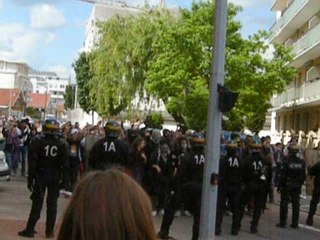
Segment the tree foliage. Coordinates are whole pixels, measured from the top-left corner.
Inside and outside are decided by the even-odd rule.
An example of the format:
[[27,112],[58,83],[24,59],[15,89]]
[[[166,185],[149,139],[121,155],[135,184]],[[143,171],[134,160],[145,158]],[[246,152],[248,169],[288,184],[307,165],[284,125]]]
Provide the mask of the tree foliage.
[[144,121],[146,125],[147,126],[151,128],[154,128],[161,129],[164,122],[164,120],[161,114],[162,113],[152,113],[147,116],[146,117],[145,121]]
[[[90,99],[94,99],[98,113],[110,116],[115,115],[125,109],[130,110],[130,102],[138,92],[141,96],[145,92],[155,97],[163,99],[167,109],[177,122],[184,124],[190,128],[205,129],[207,122],[207,114],[209,95],[209,87],[211,76],[212,42],[214,27],[214,1],[201,1],[193,4],[191,9],[181,9],[178,17],[168,11],[153,9],[147,9],[135,17],[131,16],[122,17],[116,16],[107,21],[99,24],[101,37],[90,58],[90,69],[87,73],[92,73],[90,84]],[[294,76],[294,70],[286,65],[291,59],[290,53],[282,46],[276,44],[273,58],[264,57],[268,52],[268,33],[261,31],[245,40],[240,34],[241,23],[235,20],[235,16],[242,10],[239,6],[228,4],[228,14],[225,77],[225,84],[229,89],[241,93],[234,109],[225,115],[223,126],[225,130],[240,130],[246,127],[256,132],[262,128],[267,111],[270,107],[270,99],[273,94],[283,91],[284,87]]]
[[73,85],[67,85],[66,88],[64,95],[64,99],[65,101],[64,105],[65,109],[73,109],[75,105],[75,86]]
[[[181,17],[173,24],[164,29],[162,34],[163,38],[159,40],[155,46],[157,53],[150,64],[150,69],[148,73],[148,80],[146,86],[149,91],[163,98],[170,113],[179,121],[185,121],[187,126],[193,128],[205,128],[206,124],[209,95],[208,89],[211,76],[212,42],[214,11],[214,5],[213,1],[193,3],[191,10],[185,9],[181,11]],[[227,39],[226,48],[225,85],[234,91],[238,91],[240,95],[235,107],[224,119],[223,126],[226,130],[240,130],[246,127],[256,132],[262,129],[267,111],[271,106],[269,102],[273,94],[282,91],[285,84],[292,80],[294,70],[286,65],[291,58],[290,53],[281,46],[275,46],[275,54],[271,60],[264,57],[268,50],[267,39],[269,35],[265,32],[259,32],[245,40],[240,34],[241,24],[234,19],[241,8],[229,3],[228,10]]]
[[73,67],[76,74],[77,90],[77,99],[79,103],[79,104],[84,111],[88,113],[91,111],[95,111],[96,108],[94,98],[90,95],[92,87],[92,74],[90,68],[90,54],[83,52],[79,55],[79,56],[77,60],[73,63]]

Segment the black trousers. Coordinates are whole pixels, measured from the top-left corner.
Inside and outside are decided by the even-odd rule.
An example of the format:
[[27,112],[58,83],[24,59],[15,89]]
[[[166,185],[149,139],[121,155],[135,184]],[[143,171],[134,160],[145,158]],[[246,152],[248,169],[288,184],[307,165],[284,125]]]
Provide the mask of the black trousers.
[[31,195],[32,205],[26,229],[31,232],[33,232],[36,224],[40,217],[46,189],[47,189],[47,195],[46,202],[47,206],[46,223],[46,233],[53,233],[56,220],[57,210],[57,202],[59,195],[59,181],[55,180],[50,180],[37,178],[35,183],[34,190]]
[[192,240],[197,240],[199,237],[200,215],[201,209],[201,203],[202,183],[191,182],[184,185],[176,191],[172,192],[169,194],[167,203],[165,208],[165,212],[162,221],[160,232],[165,235],[169,235],[169,230],[174,218],[174,215],[177,210],[181,208],[182,204],[184,204],[185,209],[190,211],[192,213],[194,222],[193,223],[193,229]]
[[290,188],[286,188],[282,189],[281,193],[280,210],[280,223],[284,225],[285,225],[287,221],[288,209],[288,205],[291,200],[292,206],[292,225],[298,226],[299,218],[300,205],[300,201],[301,185],[300,187]]
[[175,212],[179,209],[180,209],[182,204],[181,197],[181,191],[180,189],[176,189],[171,191],[170,191],[168,195],[166,205],[165,203],[164,214],[160,230],[161,233],[165,235],[169,235],[169,231],[174,218]]
[[266,193],[268,190],[268,185],[265,181],[262,181],[258,182],[251,182],[245,185],[244,189],[241,195],[240,206],[240,217],[239,226],[241,226],[241,221],[243,217],[245,209],[245,207],[251,198],[255,199],[254,200],[254,204],[253,215],[251,223],[251,228],[257,228],[261,214],[263,208],[264,208]]
[[227,200],[231,207],[232,213],[233,211],[232,222],[232,229],[238,229],[240,226],[240,193],[241,189],[240,185],[225,185],[223,186],[219,186],[218,191],[217,211],[216,220],[216,229],[221,229],[222,222]]
[[314,188],[311,201],[310,200],[309,215],[311,217],[313,217],[317,209],[317,204],[319,203],[320,195],[320,184],[318,184],[314,186]]

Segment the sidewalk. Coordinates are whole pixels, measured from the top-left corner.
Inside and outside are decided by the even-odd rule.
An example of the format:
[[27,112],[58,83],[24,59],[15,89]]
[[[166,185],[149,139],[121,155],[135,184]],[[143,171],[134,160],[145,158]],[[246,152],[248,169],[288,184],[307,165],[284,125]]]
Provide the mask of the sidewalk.
[[[279,195],[276,194],[275,204],[268,204],[268,209],[262,214],[258,229],[258,234],[250,234],[250,225],[251,217],[246,215],[244,217],[241,230],[237,237],[230,235],[231,216],[224,216],[222,228],[222,235],[214,239],[232,239],[247,240],[262,239],[283,240],[287,239],[294,240],[308,239],[309,240],[319,240],[320,236],[320,206],[318,206],[317,215],[314,220],[315,224],[313,229],[309,229],[303,226],[306,220],[308,210],[309,198],[305,199],[301,199],[300,226],[299,230],[294,230],[289,227],[282,229],[276,228],[275,225],[279,220]],[[25,228],[26,223],[31,206],[30,193],[27,188],[27,182],[25,177],[17,176],[9,182],[0,182],[0,240],[21,240],[26,238],[18,237],[17,232]],[[175,218],[170,233],[171,236],[179,240],[187,240],[191,239],[193,221],[192,217],[181,217]],[[35,239],[45,239],[45,226],[46,204],[44,203],[41,217],[36,227],[37,232]],[[58,203],[57,229],[62,217],[64,210],[70,200],[60,196]],[[155,231],[159,231],[162,219],[162,217],[154,217]],[[289,209],[288,222],[290,225],[291,215],[291,209]]]

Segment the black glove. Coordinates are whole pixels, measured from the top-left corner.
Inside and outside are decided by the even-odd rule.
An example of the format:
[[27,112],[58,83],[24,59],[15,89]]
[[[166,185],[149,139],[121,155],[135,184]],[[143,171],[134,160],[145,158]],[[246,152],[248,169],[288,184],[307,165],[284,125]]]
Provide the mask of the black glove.
[[34,178],[30,178],[29,176],[28,181],[28,185],[27,186],[30,191],[33,192],[34,188]]

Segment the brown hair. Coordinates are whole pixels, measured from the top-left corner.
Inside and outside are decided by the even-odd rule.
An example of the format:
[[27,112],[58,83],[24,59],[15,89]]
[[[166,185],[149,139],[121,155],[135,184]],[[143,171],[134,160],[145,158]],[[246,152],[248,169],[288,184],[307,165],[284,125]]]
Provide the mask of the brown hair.
[[58,240],[147,240],[153,240],[157,239],[156,237],[151,214],[151,205],[149,197],[139,185],[129,176],[116,169],[112,169],[104,171],[97,171],[87,174],[78,184],[67,208],[63,219],[58,237]]

